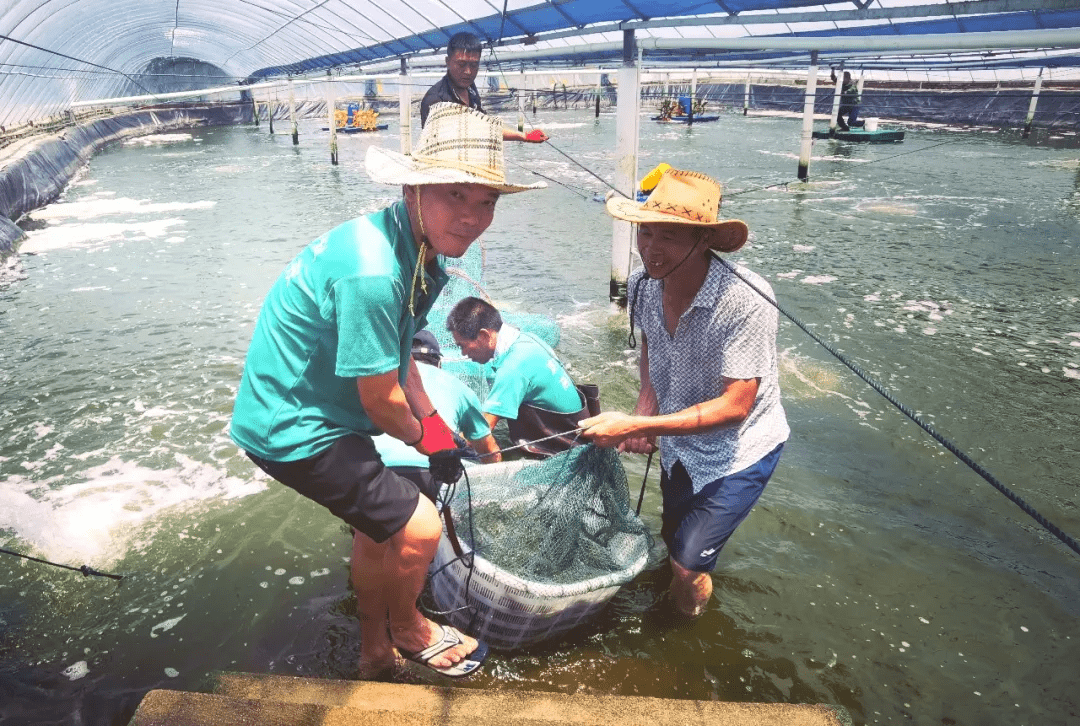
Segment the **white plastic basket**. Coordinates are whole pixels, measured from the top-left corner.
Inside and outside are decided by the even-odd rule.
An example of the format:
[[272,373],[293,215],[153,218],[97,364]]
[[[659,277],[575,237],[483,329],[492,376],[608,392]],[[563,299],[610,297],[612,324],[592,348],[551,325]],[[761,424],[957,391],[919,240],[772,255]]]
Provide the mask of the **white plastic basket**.
[[[465,542],[461,543],[467,557],[458,560],[444,530],[431,570],[430,588],[437,610],[448,613],[445,617],[453,625],[489,643],[492,647],[507,650],[530,645],[566,632],[597,614],[623,585],[638,575],[647,566],[648,552],[619,572],[574,583],[538,583],[524,580],[500,568],[481,556],[474,557],[471,582],[467,562],[470,550]],[[523,467],[523,462],[509,462],[470,469],[475,505],[485,473],[511,473]],[[468,598],[465,590],[468,581]]]

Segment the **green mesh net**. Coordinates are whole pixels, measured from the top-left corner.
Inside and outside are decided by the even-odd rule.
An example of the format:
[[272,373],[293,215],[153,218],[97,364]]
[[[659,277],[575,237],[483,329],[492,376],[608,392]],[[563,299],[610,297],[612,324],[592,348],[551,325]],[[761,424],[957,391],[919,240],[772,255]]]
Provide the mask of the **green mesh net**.
[[[460,486],[450,502],[460,540],[488,560],[517,577],[540,582],[571,583],[623,572],[648,555],[649,535],[645,526],[631,509],[626,475],[616,451],[589,445],[575,448],[503,476],[483,474],[480,486],[474,487],[471,509]],[[469,469],[474,478],[481,474],[482,468]]]
[[[481,241],[472,245],[463,257],[446,261],[450,278],[428,315],[428,328],[438,340],[442,353],[442,367],[459,378],[483,400],[488,395],[494,374],[489,364],[478,364],[471,361],[462,354],[446,327],[446,318],[456,303],[466,297],[478,297],[498,306],[497,302],[491,299],[483,286],[485,250]],[[504,322],[521,330],[535,335],[554,349],[558,344],[560,339],[560,329],[555,321],[544,315],[499,310]]]
[[488,641],[494,648],[513,649],[561,634],[592,617],[624,585],[646,568],[652,542],[647,529],[631,508],[626,476],[616,451],[590,445],[578,447],[539,462],[516,462],[468,467],[468,485],[463,479],[446,495],[462,553],[459,557],[447,535],[442,538],[433,564],[430,588],[436,610],[454,625]]
[[[434,604],[433,613],[442,613],[452,624],[488,641],[494,647],[511,649],[543,640],[573,628],[604,606],[617,590],[645,569],[651,546],[650,534],[630,506],[626,474],[616,452],[588,445],[575,448],[540,462],[520,461],[468,467],[468,477],[445,495],[461,550],[456,552],[452,537],[443,536],[431,570],[430,591]],[[489,364],[481,365],[466,359],[445,327],[447,315],[459,300],[472,295],[496,304],[484,289],[484,248],[475,243],[463,258],[447,261],[450,280],[428,315],[428,327],[442,348],[442,368],[461,379],[484,401],[495,376]],[[504,321],[556,347],[560,336],[559,326],[547,316],[500,310]]]

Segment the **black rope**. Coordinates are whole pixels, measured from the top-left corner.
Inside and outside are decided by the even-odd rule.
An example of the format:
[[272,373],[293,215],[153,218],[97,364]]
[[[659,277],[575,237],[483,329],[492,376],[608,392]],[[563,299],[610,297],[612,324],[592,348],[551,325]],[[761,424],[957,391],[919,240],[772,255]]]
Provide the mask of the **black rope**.
[[[572,163],[580,168],[598,180],[608,188],[625,197],[627,195],[616,188],[614,184],[602,177],[594,171],[580,162],[575,158],[561,149],[549,139],[544,144],[561,154]],[[493,46],[489,50],[495,61],[498,71],[507,87],[510,88],[509,81]]]
[[649,453],[646,465],[645,473],[643,479],[636,510],[636,514],[640,516],[642,506],[645,493],[647,480],[653,457],[655,451]]
[[575,186],[545,175],[523,165],[511,161],[510,163],[519,168],[558,185],[562,186],[587,200],[592,200],[595,195],[583,188]]
[[0,553],[11,555],[47,565],[74,571],[82,573],[84,577],[91,576],[107,577],[116,580],[121,580],[125,576],[121,575],[111,574],[98,571],[86,565],[79,567],[75,567],[38,558],[5,549],[0,549]]
[[629,198],[625,193],[618,189],[610,182],[579,162],[554,144],[549,140],[544,143],[556,151],[561,154],[573,163],[594,177],[610,189],[623,196]]
[[[911,154],[946,145],[961,143],[964,139],[956,139],[935,144],[892,155],[878,159],[873,159],[862,163],[865,165],[887,161]],[[735,196],[762,191],[777,187],[786,186],[802,182],[799,180],[790,180],[759,187],[733,192],[726,195],[728,199]]]
[[858,366],[849,360],[832,346],[813,333],[808,327],[776,301],[761,290],[740,273],[717,253],[712,251],[713,256],[730,271],[742,280],[835,357],[894,406],[1027,514],[1076,553],[1080,555],[1080,543],[1047,519],[1018,495],[1000,482],[991,474],[954,444],[939,433],[916,413],[900,402],[883,386],[868,375]]

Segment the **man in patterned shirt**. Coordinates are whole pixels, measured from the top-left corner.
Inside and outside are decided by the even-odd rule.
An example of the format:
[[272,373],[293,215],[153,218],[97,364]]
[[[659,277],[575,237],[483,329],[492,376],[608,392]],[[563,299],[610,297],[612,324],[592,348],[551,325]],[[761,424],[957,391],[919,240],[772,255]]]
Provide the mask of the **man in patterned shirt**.
[[703,613],[712,592],[711,571],[715,568],[718,553],[755,504],[775,468],[789,430],[780,400],[776,347],[777,311],[762,294],[772,296],[771,286],[759,276],[741,267],[737,275],[710,252],[735,252],[745,243],[749,231],[743,221],[718,219],[721,185],[701,173],[667,169],[646,203],[614,197],[606,205],[613,217],[639,224],[638,246],[644,266],[628,279],[631,333],[636,320],[642,330],[641,387],[633,415],[610,411],[583,421],[584,435],[598,445],[635,453],[653,453],[658,436],[663,466],[661,485],[663,497],[662,535],[668,547],[673,571],[671,594],[677,612],[693,618]]

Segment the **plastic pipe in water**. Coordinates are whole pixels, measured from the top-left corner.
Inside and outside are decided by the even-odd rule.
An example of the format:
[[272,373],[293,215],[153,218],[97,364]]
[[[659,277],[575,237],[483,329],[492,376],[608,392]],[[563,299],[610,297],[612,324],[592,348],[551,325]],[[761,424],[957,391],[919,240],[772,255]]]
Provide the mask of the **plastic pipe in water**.
[[801,146],[798,169],[798,179],[805,182],[808,178],[808,171],[811,155],[815,97],[816,91],[818,51],[811,51],[811,64],[808,69],[804,107]]

